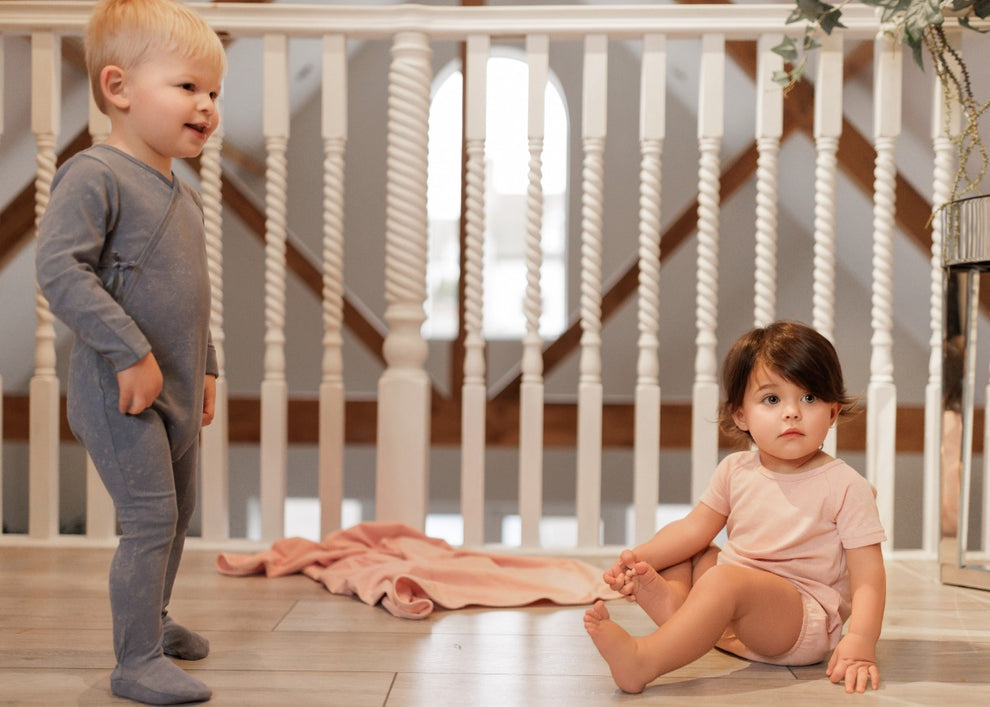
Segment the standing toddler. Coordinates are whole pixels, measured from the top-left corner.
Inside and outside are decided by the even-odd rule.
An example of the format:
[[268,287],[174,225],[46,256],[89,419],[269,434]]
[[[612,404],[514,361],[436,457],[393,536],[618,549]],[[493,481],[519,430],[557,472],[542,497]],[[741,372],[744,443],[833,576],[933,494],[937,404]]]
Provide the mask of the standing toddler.
[[96,105],[111,119],[109,139],[69,159],[55,175],[49,204],[39,226],[38,282],[53,311],[75,334],[68,378],[67,409],[70,426],[92,459],[114,503],[122,536],[108,572],[116,665],[110,679],[113,694],[153,705],[208,700],[212,691],[165,656],[197,660],[209,654],[207,639],[173,621],[167,610],[195,502],[199,432],[213,417],[217,363],[209,332],[210,298],[202,208],[198,195],[172,173],[172,159],[198,156],[219,122],[217,102],[226,68],[225,52],[217,36],[196,13],[175,0],[102,0],[95,8],[85,35],[86,61]]

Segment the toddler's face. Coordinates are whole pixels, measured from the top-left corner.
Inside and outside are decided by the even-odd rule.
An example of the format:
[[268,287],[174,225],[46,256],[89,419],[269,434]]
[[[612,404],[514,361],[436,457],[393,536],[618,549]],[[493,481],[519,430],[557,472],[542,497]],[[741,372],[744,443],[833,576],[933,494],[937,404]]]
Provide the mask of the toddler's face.
[[125,128],[121,133],[130,143],[125,147],[135,156],[168,175],[172,159],[198,156],[219,123],[218,99],[221,88],[222,77],[211,63],[200,58],[182,56],[179,52],[153,51],[141,64],[124,72],[127,107],[120,116]]
[[773,471],[787,472],[801,470],[804,465],[816,458],[829,429],[838,416],[841,404],[823,401],[797,384],[785,379],[774,371],[761,364],[756,366],[750,376],[742,405],[733,413],[733,419],[741,430],[749,432],[760,451],[761,460],[764,466]]

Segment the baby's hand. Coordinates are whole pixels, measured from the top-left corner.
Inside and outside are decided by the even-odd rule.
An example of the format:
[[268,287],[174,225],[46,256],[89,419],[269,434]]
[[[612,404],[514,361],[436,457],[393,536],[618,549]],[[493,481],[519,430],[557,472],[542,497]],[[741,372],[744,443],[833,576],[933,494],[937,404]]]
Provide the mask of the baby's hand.
[[632,573],[632,568],[637,561],[635,553],[627,549],[622,552],[618,560],[603,575],[603,579],[610,588],[624,595],[629,596],[633,588],[632,584],[629,579]]
[[875,690],[879,687],[880,678],[875,655],[875,646],[869,641],[853,634],[848,634],[840,640],[829,661],[826,673],[832,683],[844,682],[846,693],[865,692],[868,686]]
[[204,388],[204,399],[203,406],[202,425],[206,426],[210,425],[214,418],[215,412],[216,390],[216,377],[207,373],[205,377]]
[[154,355],[150,352],[135,364],[118,372],[117,377],[119,392],[119,411],[124,414],[137,415],[149,408],[161,392],[163,384],[163,377]]

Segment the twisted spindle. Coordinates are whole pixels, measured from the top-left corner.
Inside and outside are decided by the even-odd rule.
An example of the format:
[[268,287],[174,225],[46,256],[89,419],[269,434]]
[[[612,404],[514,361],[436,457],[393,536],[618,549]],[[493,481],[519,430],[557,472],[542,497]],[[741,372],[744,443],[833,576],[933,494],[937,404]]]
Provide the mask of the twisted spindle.
[[[36,322],[35,375],[40,378],[53,378],[56,374],[56,363],[54,319],[47,302],[39,288],[36,288],[35,301]],[[51,186],[56,170],[56,135],[49,133],[37,133],[36,137],[35,222],[36,229],[47,208],[51,193]]]
[[[421,309],[426,297],[425,269],[426,257],[426,184],[423,177],[427,158],[427,144],[421,127],[428,123],[429,95],[421,89],[424,84],[428,86],[430,78],[428,61],[393,61],[389,74],[390,88],[388,118],[390,138],[387,153],[389,176],[386,203],[387,226],[385,295],[388,305],[402,307],[403,311],[385,312],[391,326],[400,328],[414,339],[423,320]],[[407,352],[391,363],[413,365],[425,361],[425,345],[419,357]],[[386,341],[386,355],[399,353]],[[414,47],[404,50],[414,51]]]
[[639,269],[638,284],[638,311],[639,353],[637,369],[638,383],[652,385],[658,383],[659,365],[658,355],[659,343],[658,336],[660,315],[659,302],[660,270],[660,207],[662,139],[643,139],[641,144],[639,219],[640,224],[638,258]]
[[211,310],[210,323],[213,341],[218,360],[220,377],[225,375],[223,284],[222,231],[222,203],[221,166],[220,162],[222,135],[219,128],[207,142],[200,159],[200,185],[204,215],[205,241],[211,289]]
[[719,167],[720,138],[710,137],[700,139],[698,212],[699,216],[698,226],[696,302],[697,343],[696,372],[696,382],[713,383],[717,382],[716,336],[718,301]]
[[777,228],[777,196],[779,137],[759,137],[758,142],[756,215],[756,238],[754,320],[756,326],[765,326],[776,320]]
[[264,358],[265,380],[285,380],[284,332],[286,309],[286,288],[287,182],[286,137],[266,137],[266,213],[265,280],[265,354]]
[[484,342],[482,334],[483,318],[483,250],[485,211],[484,192],[485,184],[485,165],[484,161],[485,143],[483,139],[468,139],[467,144],[467,169],[465,190],[466,204],[466,216],[464,265],[465,303],[465,345],[464,384],[485,383]]
[[324,140],[323,187],[323,258],[322,300],[323,344],[322,379],[324,383],[336,383],[342,380],[343,365],[342,354],[343,300],[344,202],[344,152],[345,140],[341,138],[329,138]]
[[602,232],[604,204],[603,196],[604,138],[584,138],[585,157],[582,173],[582,225],[580,306],[582,337],[582,352],[580,364],[581,381],[596,383],[600,380],[601,308]]
[[836,201],[835,186],[836,182],[838,137],[823,136],[816,139],[815,197],[814,220],[813,297],[813,327],[831,341],[834,331],[835,273],[835,217]]
[[542,262],[541,236],[543,216],[542,163],[543,138],[529,138],[528,180],[526,204],[526,235],[525,246],[526,284],[523,309],[526,325],[526,333],[523,340],[522,374],[524,382],[541,382],[543,367],[539,329],[542,312],[541,274]]
[[888,137],[881,137],[876,140],[877,155],[874,176],[874,204],[873,279],[871,303],[873,334],[873,357],[871,361],[871,380],[875,382],[893,383],[892,339],[893,317],[893,250],[896,168],[894,150],[896,139]]

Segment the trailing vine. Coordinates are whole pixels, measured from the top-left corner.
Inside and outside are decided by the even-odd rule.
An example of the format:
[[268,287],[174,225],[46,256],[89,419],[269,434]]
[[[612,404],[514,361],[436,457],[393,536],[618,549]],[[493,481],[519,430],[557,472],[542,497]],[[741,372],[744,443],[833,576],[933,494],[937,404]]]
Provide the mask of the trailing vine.
[[[946,127],[946,133],[954,140],[958,162],[956,178],[952,187],[950,201],[977,190],[988,169],[988,154],[979,132],[979,121],[990,106],[990,100],[982,101],[974,96],[968,70],[959,52],[947,41],[943,27],[946,16],[954,17],[962,26],[981,32],[986,32],[972,23],[974,19],[985,20],[990,14],[990,0],[858,0],[864,4],[881,9],[881,22],[905,45],[911,48],[913,57],[918,66],[924,68],[923,56],[926,51],[931,56],[935,71],[941,82],[946,109],[944,118],[949,122],[953,106],[958,105],[963,124],[957,134]],[[785,87],[785,92],[802,78],[809,53],[820,47],[819,39],[822,33],[828,35],[837,27],[842,27],[842,10],[853,0],[842,0],[836,5],[816,0],[795,0],[795,7],[786,22],[791,23],[806,22],[805,30],[801,38],[786,37],[773,50],[785,60],[786,68],[774,74],[773,79]]]

